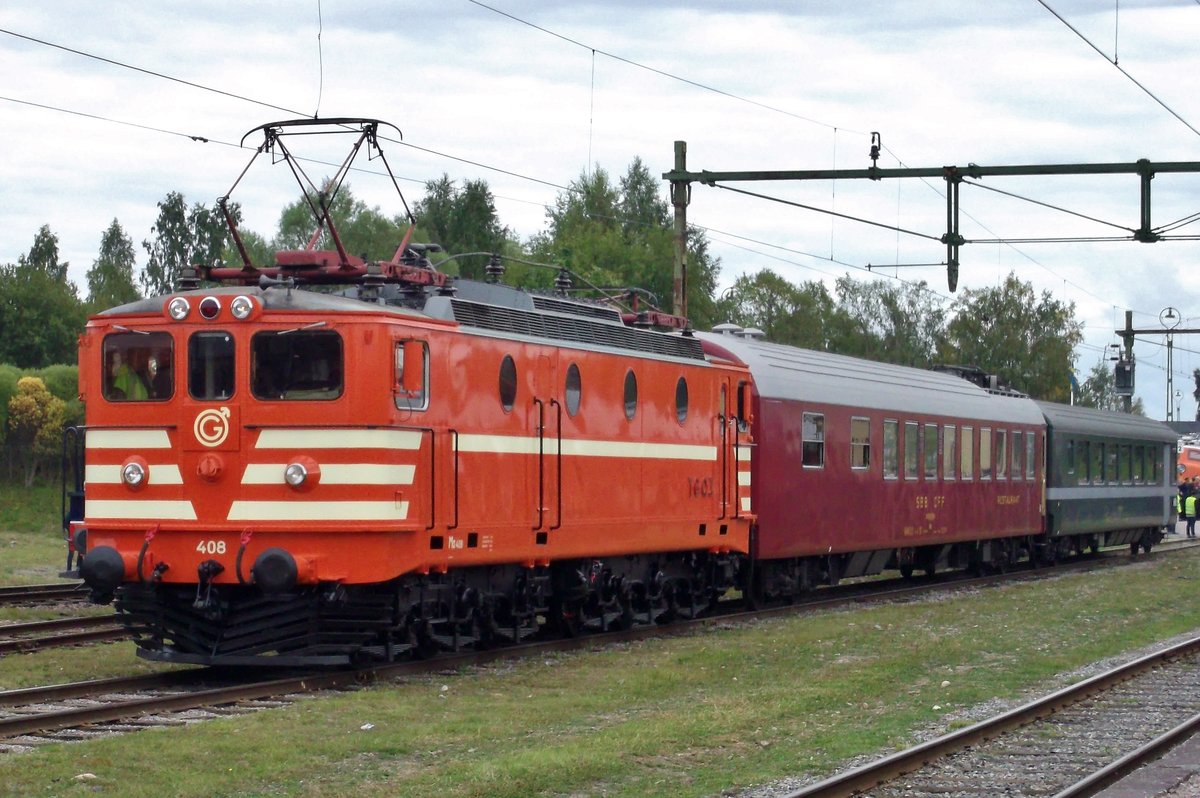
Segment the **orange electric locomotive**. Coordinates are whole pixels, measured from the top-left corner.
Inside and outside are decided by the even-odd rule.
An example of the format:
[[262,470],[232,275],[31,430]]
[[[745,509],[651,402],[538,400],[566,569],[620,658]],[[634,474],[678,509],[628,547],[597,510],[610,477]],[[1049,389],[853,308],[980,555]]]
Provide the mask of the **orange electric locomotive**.
[[[94,315],[80,341],[80,390],[86,401],[86,426],[77,432],[82,468],[72,535],[82,577],[99,600],[112,598],[143,657],[178,662],[242,664],[336,664],[525,637],[547,627],[565,634],[701,612],[736,582],[753,520],[750,498],[749,375],[745,367],[709,355],[691,335],[646,329],[615,308],[550,294],[534,295],[491,282],[454,281],[420,263],[420,249],[405,242],[390,261],[368,262],[346,254],[327,215],[331,195],[314,198],[314,213],[336,249],[279,253],[273,267],[204,270],[180,290]],[[264,147],[292,161],[281,138],[304,122],[267,125]],[[335,120],[373,148],[378,122]],[[304,290],[310,284],[341,285],[335,293]]]

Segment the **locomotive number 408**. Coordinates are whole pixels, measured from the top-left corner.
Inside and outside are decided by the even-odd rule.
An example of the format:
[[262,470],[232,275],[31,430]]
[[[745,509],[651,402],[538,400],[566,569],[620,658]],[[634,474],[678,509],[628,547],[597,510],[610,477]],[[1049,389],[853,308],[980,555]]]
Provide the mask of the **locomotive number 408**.
[[197,543],[196,551],[200,553],[209,555],[226,553],[226,543],[222,540],[202,540]]

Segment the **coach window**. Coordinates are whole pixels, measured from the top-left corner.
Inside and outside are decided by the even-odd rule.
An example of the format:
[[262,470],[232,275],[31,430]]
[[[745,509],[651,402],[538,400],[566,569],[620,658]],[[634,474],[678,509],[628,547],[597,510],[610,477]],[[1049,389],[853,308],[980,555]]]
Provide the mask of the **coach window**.
[[1105,443],[1099,442],[1093,442],[1091,448],[1091,458],[1090,475],[1092,484],[1103,484],[1105,481],[1105,473],[1104,469],[1106,461]]
[[188,340],[188,374],[189,392],[192,397],[199,400],[222,400],[230,398],[234,391],[234,370],[235,358],[233,337],[226,332],[215,331],[194,333]]
[[904,472],[906,480],[917,480],[919,471],[919,439],[918,432],[919,426],[917,422],[905,422],[904,431]]
[[397,409],[424,410],[428,408],[428,380],[429,360],[427,343],[420,340],[409,339],[395,342],[394,363],[395,370],[393,392]]
[[992,430],[989,428],[981,428],[980,432],[979,447],[979,467],[981,480],[991,480],[993,471],[992,452],[991,446],[992,442]]
[[851,417],[851,469],[867,469],[870,465],[870,419],[859,417]]
[[944,480],[955,480],[957,475],[957,444],[956,427],[952,425],[945,425],[942,445],[943,465],[942,472]]
[[581,380],[580,371],[576,363],[571,363],[568,367],[565,382],[565,401],[567,412],[570,417],[575,417],[579,411],[581,400]]
[[170,399],[174,393],[173,338],[167,333],[137,333],[127,332],[108,335],[104,338],[103,349],[104,372],[102,386],[103,396],[110,401],[149,401]]
[[1090,445],[1088,441],[1078,441],[1076,445],[1077,452],[1076,456],[1077,480],[1077,484],[1088,484],[1090,479],[1089,475],[1090,459]]
[[1109,443],[1105,447],[1106,456],[1105,463],[1105,481],[1109,483],[1116,483],[1120,481],[1119,464],[1119,445]]
[[995,442],[995,468],[997,480],[1006,479],[1008,474],[1007,430],[997,430]]
[[898,422],[894,420],[884,420],[883,425],[883,475],[885,479],[896,479],[899,473]]
[[287,330],[256,333],[251,340],[251,391],[256,398],[266,400],[329,400],[338,398],[343,392],[343,361],[341,336],[332,330]]
[[1132,482],[1132,457],[1130,444],[1120,445],[1118,464],[1121,482],[1128,483]]
[[511,355],[506,355],[502,361],[499,373],[499,395],[504,412],[509,413],[514,408],[517,390],[517,373],[514,360]]
[[1021,480],[1023,475],[1021,456],[1023,452],[1023,445],[1024,436],[1022,432],[1017,431],[1013,431],[1012,437],[1011,478],[1014,480]]
[[677,382],[675,394],[676,415],[679,423],[683,424],[687,418],[689,405],[688,386],[685,378],[681,376]]
[[1133,448],[1132,463],[1132,478],[1133,482],[1138,483],[1144,482],[1144,478],[1145,446],[1138,445]]
[[961,478],[965,481],[974,479],[974,429],[971,427],[963,427],[961,431]]
[[637,380],[633,371],[629,370],[625,376],[624,385],[624,410],[627,420],[632,421],[636,414],[638,401]]
[[824,414],[802,413],[802,466],[808,468],[822,468],[824,464],[824,448],[825,444],[824,427]]
[[1033,433],[1029,433],[1026,437],[1026,447],[1025,476],[1027,480],[1031,480],[1035,478],[1036,462],[1036,439]]
[[938,473],[939,441],[938,428],[936,424],[925,424],[923,429],[924,441],[924,476],[926,480],[936,480]]

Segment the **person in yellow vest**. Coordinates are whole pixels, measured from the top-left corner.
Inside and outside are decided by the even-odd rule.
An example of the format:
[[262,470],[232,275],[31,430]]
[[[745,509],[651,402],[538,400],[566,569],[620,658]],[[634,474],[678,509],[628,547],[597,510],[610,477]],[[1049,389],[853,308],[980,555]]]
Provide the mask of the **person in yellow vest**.
[[1197,515],[1197,493],[1190,493],[1184,501],[1184,514],[1186,522],[1186,532],[1188,538],[1196,538],[1195,526]]
[[114,398],[119,399],[137,401],[146,400],[149,396],[149,390],[145,379],[134,365],[128,362],[124,362],[119,352],[113,355],[113,376],[111,385],[113,390]]

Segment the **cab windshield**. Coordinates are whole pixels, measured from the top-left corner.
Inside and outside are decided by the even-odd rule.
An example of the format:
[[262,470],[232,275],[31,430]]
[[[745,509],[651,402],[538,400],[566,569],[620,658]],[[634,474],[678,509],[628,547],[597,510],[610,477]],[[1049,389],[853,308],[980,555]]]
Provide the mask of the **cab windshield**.
[[173,338],[167,333],[120,332],[105,336],[102,348],[104,367],[102,391],[107,401],[120,402],[165,401],[174,395],[175,383]]
[[260,332],[253,337],[251,345],[251,390],[256,398],[266,400],[332,400],[341,396],[343,389],[343,358],[341,337],[337,332],[326,330],[290,330],[275,332]]

